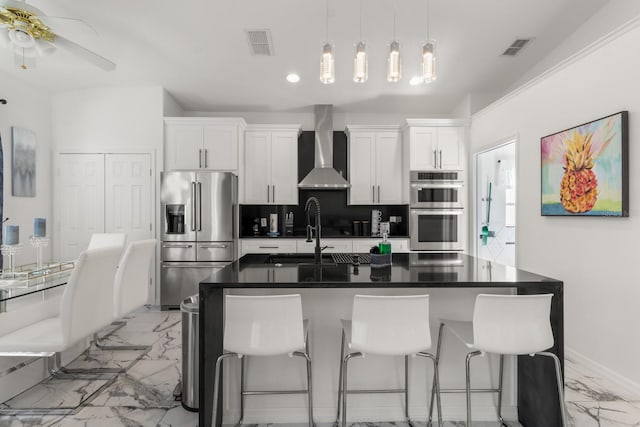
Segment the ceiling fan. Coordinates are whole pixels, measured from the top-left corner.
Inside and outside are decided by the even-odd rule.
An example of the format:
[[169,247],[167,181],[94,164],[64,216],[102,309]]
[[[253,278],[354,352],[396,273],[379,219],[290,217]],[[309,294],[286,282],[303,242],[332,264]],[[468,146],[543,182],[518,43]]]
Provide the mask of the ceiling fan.
[[26,4],[24,0],[0,0],[0,44],[13,49],[15,64],[25,69],[35,66],[36,57],[52,53],[59,47],[66,50],[106,71],[111,71],[116,68],[116,64],[86,48],[53,32],[43,21],[51,19],[70,19],[81,22],[88,26],[84,21],[70,18],[47,17],[43,12],[36,8]]

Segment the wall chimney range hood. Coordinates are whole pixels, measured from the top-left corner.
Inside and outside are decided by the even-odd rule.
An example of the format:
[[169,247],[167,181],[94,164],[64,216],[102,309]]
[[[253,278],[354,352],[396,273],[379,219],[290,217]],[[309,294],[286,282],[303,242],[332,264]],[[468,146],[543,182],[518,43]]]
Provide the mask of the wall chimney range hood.
[[323,189],[327,190],[344,189],[351,188],[349,182],[342,177],[333,167],[333,105],[314,105],[315,131],[315,148],[314,167],[297,186],[302,189],[314,189],[318,190]]

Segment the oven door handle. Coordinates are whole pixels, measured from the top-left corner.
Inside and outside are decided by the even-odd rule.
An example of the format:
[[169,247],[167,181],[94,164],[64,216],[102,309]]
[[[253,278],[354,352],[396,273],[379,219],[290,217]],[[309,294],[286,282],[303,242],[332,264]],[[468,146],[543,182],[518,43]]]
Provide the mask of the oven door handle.
[[456,189],[464,188],[464,184],[460,182],[454,182],[450,183],[410,183],[411,188],[420,189],[428,189],[432,188],[443,189],[449,188]]

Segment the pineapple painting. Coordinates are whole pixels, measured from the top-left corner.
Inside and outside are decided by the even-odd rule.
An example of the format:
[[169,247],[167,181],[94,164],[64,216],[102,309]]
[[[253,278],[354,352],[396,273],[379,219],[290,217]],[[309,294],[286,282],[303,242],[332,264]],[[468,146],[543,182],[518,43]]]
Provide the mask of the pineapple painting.
[[627,111],[619,113],[541,138],[542,192],[542,215],[588,215],[611,216],[628,216],[627,203],[628,196],[627,173]]

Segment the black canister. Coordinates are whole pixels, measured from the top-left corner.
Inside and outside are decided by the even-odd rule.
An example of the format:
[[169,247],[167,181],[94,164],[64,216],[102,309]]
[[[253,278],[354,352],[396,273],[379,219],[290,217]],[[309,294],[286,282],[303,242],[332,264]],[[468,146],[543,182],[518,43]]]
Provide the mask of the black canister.
[[369,221],[362,221],[361,224],[361,235],[365,236],[369,236],[371,233],[370,225]]
[[361,236],[362,234],[362,225],[361,221],[352,221],[352,236]]

